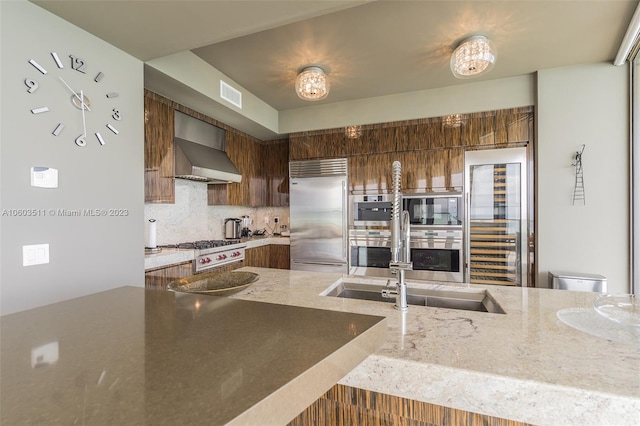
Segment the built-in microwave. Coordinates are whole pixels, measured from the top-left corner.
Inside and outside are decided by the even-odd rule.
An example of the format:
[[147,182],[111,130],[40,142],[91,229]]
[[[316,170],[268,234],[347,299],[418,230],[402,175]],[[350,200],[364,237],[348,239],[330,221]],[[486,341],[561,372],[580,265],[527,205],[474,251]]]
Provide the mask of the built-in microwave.
[[392,202],[393,198],[392,194],[375,194],[373,195],[352,195],[350,198],[350,225],[356,227],[365,227],[369,226],[386,227],[390,226],[392,207]]
[[402,210],[408,212],[411,226],[424,227],[453,227],[462,228],[464,218],[463,213],[463,199],[461,193],[444,193],[440,194],[413,194],[403,196],[402,203]]

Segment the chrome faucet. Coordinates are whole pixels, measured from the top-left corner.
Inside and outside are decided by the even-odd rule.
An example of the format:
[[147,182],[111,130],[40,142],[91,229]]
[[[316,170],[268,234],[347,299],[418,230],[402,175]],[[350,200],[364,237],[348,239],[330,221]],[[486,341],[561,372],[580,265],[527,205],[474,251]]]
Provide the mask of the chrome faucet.
[[405,280],[405,271],[413,269],[412,263],[410,259],[410,223],[408,211],[403,212],[402,224],[400,218],[400,204],[401,196],[400,192],[401,166],[399,161],[395,161],[392,165],[392,178],[393,196],[391,222],[391,261],[389,265],[391,273],[397,276],[396,291],[383,290],[383,296],[395,295],[396,299],[395,308],[402,311],[408,310],[407,297],[407,288]]

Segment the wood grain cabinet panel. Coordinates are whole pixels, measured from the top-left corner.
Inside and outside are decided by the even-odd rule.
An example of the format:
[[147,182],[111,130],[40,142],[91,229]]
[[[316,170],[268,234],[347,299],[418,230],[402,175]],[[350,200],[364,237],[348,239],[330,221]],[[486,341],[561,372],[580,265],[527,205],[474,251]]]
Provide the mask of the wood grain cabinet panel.
[[267,180],[263,172],[264,146],[255,139],[242,133],[227,131],[226,136],[226,153],[242,175],[242,181],[238,183],[231,183],[224,185],[208,185],[208,205],[229,205],[254,207],[265,206],[267,202]]
[[145,288],[166,290],[169,283],[175,280],[193,275],[194,271],[193,262],[190,261],[182,263],[145,271]]
[[[349,191],[354,194],[387,192],[391,190],[391,168],[393,161],[400,160],[403,171],[402,189],[410,193],[437,191],[462,191],[464,178],[464,151],[468,150],[522,146],[529,144],[533,139],[533,107],[523,107],[503,110],[422,119],[362,126],[362,135],[356,139],[345,139],[342,128],[323,131],[309,132],[290,135],[289,160],[299,160],[315,158],[333,158],[344,155],[337,147],[344,141],[349,169]],[[459,118],[458,123],[452,118]]]
[[317,425],[348,426],[354,425],[371,426],[394,425],[433,426],[448,426],[453,425],[462,426],[485,425],[508,426],[526,426],[526,423],[470,412],[433,404],[337,384],[287,425],[290,426]]
[[145,170],[144,176],[145,182],[145,202],[152,203],[175,203],[174,166],[174,126],[173,109],[168,105],[154,99],[150,93],[145,93],[144,101],[145,115],[145,126],[144,154]]
[[208,191],[208,205],[229,205],[255,207],[271,206],[276,207],[285,207],[289,205],[289,186],[288,173],[289,143],[288,139],[273,141],[263,144],[245,135],[233,133],[227,133],[227,153],[242,175],[242,182],[223,185],[210,185]]
[[289,139],[290,147],[289,160],[294,161],[310,159],[327,158],[345,158],[348,154],[348,139],[345,134],[343,128],[314,132],[304,132],[291,135]]
[[270,267],[280,269],[290,269],[290,245],[279,245],[273,244],[268,247],[270,247]]
[[248,266],[270,268],[270,250],[268,245],[263,246],[250,248],[245,249],[245,265]]
[[245,266],[262,267],[267,268],[290,269],[290,245],[281,245],[271,244],[263,246],[245,249]]
[[267,205],[275,207],[285,207],[289,206],[289,173],[288,168],[289,148],[288,139],[273,141],[263,146],[263,163],[262,167],[267,189]]

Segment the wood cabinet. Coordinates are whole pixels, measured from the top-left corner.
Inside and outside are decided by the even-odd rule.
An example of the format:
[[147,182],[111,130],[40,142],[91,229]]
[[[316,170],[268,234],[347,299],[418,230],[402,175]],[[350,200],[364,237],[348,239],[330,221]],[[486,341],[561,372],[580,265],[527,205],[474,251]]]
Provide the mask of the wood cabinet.
[[404,192],[459,191],[463,190],[464,172],[464,150],[525,146],[533,140],[532,122],[533,112],[532,106],[503,110],[362,126],[362,135],[356,139],[348,139],[343,131],[336,129],[290,134],[289,161],[310,159],[347,157],[349,162],[349,188],[352,193],[368,193],[385,192],[391,190],[391,165],[396,159],[402,163],[402,187]]
[[319,425],[348,426],[355,424],[364,425],[410,425],[439,426],[458,425],[462,426],[481,425],[523,426],[528,424],[526,423],[466,411],[400,397],[337,384],[288,424],[288,426]]
[[289,139],[282,139],[274,141],[270,141],[263,146],[262,165],[262,172],[266,180],[267,193],[266,194],[266,205],[274,207],[289,207],[289,172],[288,168],[289,148]]
[[145,271],[145,287],[148,288],[166,290],[168,284],[172,281],[192,275],[194,272],[193,261],[152,269]]
[[288,171],[289,143],[287,139],[262,143],[256,139],[243,134],[227,133],[227,153],[242,175],[242,182],[225,185],[210,185],[208,191],[208,205],[229,205],[253,207],[285,207],[289,205]]
[[145,171],[144,175],[145,183],[145,203],[175,203],[174,166],[174,124],[173,109],[168,105],[154,98],[150,92],[146,92],[144,97],[145,119],[145,130],[144,153]]
[[290,269],[290,245],[270,245],[270,267],[278,269]]
[[264,142],[196,111],[149,91],[145,91],[145,202],[168,203],[175,203],[174,130],[174,110],[179,111],[225,130],[226,134],[226,153],[242,175],[241,183],[208,185],[208,205],[229,205],[253,207],[271,206],[276,207],[288,206],[288,164],[289,150],[288,139]]
[[262,174],[261,160],[263,155],[262,146],[257,139],[241,133],[226,131],[226,152],[232,162],[238,169],[242,176],[242,181],[238,183],[232,183],[225,185],[208,185],[208,205],[228,205],[253,207],[258,206],[264,206],[266,202],[266,182]]
[[264,246],[249,248],[245,249],[245,262],[246,266],[261,267],[267,268],[270,267],[270,248],[269,244]]
[[282,269],[290,269],[290,245],[280,245],[272,244],[258,247],[245,249],[245,265],[247,266]]

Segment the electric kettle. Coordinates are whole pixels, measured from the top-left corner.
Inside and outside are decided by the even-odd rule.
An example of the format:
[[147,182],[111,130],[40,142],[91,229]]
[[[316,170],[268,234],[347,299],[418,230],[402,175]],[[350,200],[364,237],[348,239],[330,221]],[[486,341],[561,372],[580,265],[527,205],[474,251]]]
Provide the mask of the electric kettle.
[[240,227],[241,225],[241,219],[237,218],[226,218],[224,221],[225,235],[225,239],[240,239],[241,233]]

